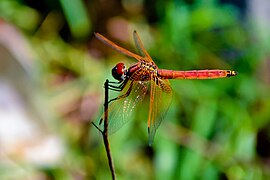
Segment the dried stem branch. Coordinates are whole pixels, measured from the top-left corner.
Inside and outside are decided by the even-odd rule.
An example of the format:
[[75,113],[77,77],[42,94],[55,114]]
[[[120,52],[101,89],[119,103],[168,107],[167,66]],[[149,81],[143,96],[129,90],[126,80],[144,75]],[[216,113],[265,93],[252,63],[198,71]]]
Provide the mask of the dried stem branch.
[[102,133],[104,145],[105,147],[107,156],[110,169],[112,177],[113,180],[117,179],[116,178],[115,170],[111,153],[110,148],[110,146],[108,136],[108,108],[109,100],[108,102],[109,94],[109,80],[107,79],[104,84],[105,92],[104,109],[104,126],[103,131],[96,125],[92,122],[93,125]]

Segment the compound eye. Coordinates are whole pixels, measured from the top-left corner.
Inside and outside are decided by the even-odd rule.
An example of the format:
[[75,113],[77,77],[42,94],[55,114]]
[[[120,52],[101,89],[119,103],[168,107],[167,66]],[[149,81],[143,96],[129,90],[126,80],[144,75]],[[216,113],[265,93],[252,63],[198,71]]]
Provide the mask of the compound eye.
[[112,75],[116,80],[123,81],[125,79],[125,75],[126,69],[124,63],[118,63],[112,70]]

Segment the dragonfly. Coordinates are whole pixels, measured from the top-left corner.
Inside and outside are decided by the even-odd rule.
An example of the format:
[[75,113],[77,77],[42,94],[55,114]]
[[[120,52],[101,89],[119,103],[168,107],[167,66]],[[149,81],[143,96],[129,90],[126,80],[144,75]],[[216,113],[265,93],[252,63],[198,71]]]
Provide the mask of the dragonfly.
[[[217,69],[211,70],[197,70],[181,71],[175,70],[159,69],[151,57],[146,50],[137,32],[133,31],[133,36],[136,47],[139,51],[140,55],[134,53],[116,44],[99,33],[94,34],[96,38],[109,47],[126,56],[138,61],[128,68],[127,68],[123,62],[117,63],[115,67],[112,70],[112,75],[118,82],[110,82],[109,88],[114,91],[119,91],[119,95],[109,101],[108,114],[108,134],[112,134],[118,130],[131,119],[131,116],[135,109],[145,98],[147,93],[149,96],[149,107],[147,123],[148,133],[148,141],[149,145],[152,145],[156,132],[162,121],[164,119],[172,100],[172,89],[169,82],[169,79],[213,79],[230,77],[238,75],[236,71],[228,70],[221,70]],[[99,122],[100,129],[102,129],[104,122],[102,117]]]

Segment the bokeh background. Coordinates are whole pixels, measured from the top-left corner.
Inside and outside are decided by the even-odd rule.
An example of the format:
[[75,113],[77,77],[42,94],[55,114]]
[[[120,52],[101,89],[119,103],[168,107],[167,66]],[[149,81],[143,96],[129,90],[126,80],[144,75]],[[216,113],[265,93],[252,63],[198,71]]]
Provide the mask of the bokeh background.
[[0,0],[0,179],[16,180],[21,179],[33,180],[62,179],[111,179],[105,151],[100,133],[90,124],[99,118],[102,112],[104,95],[103,83],[107,78],[112,80],[111,69],[119,60],[131,65],[135,61],[117,53],[94,38],[93,32],[98,32],[135,53],[136,51],[132,38],[132,30],[137,30],[146,48],[156,63],[161,68],[179,70],[204,69],[231,69],[240,72],[237,77],[213,80],[172,80],[171,85],[174,90],[174,98],[168,113],[158,130],[152,147],[148,147],[147,132],[147,108],[139,108],[128,123],[116,133],[110,136],[111,148],[118,179],[270,179],[270,173],[270,53],[270,2],[266,0],[136,0],[56,0]]

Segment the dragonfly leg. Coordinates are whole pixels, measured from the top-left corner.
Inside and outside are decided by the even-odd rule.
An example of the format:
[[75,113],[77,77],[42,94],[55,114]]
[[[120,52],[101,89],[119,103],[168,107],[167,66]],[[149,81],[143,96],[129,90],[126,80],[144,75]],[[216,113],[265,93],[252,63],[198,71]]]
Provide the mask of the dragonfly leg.
[[121,91],[122,89],[115,87],[110,87],[107,89],[111,90],[116,91]]
[[122,95],[117,97],[110,100],[109,101],[108,103],[112,102],[112,101],[124,98],[129,96],[132,89],[133,83],[131,83],[129,88],[126,93]]
[[110,90],[118,91],[122,91],[126,84],[127,80],[120,82],[108,82],[114,84],[120,84],[117,86],[109,84],[108,86]]
[[122,83],[122,81],[109,81],[109,84],[118,84]]
[[[121,87],[123,82],[109,82],[108,86],[109,88],[113,88],[120,89],[120,87]],[[116,84],[118,85],[115,85]]]

